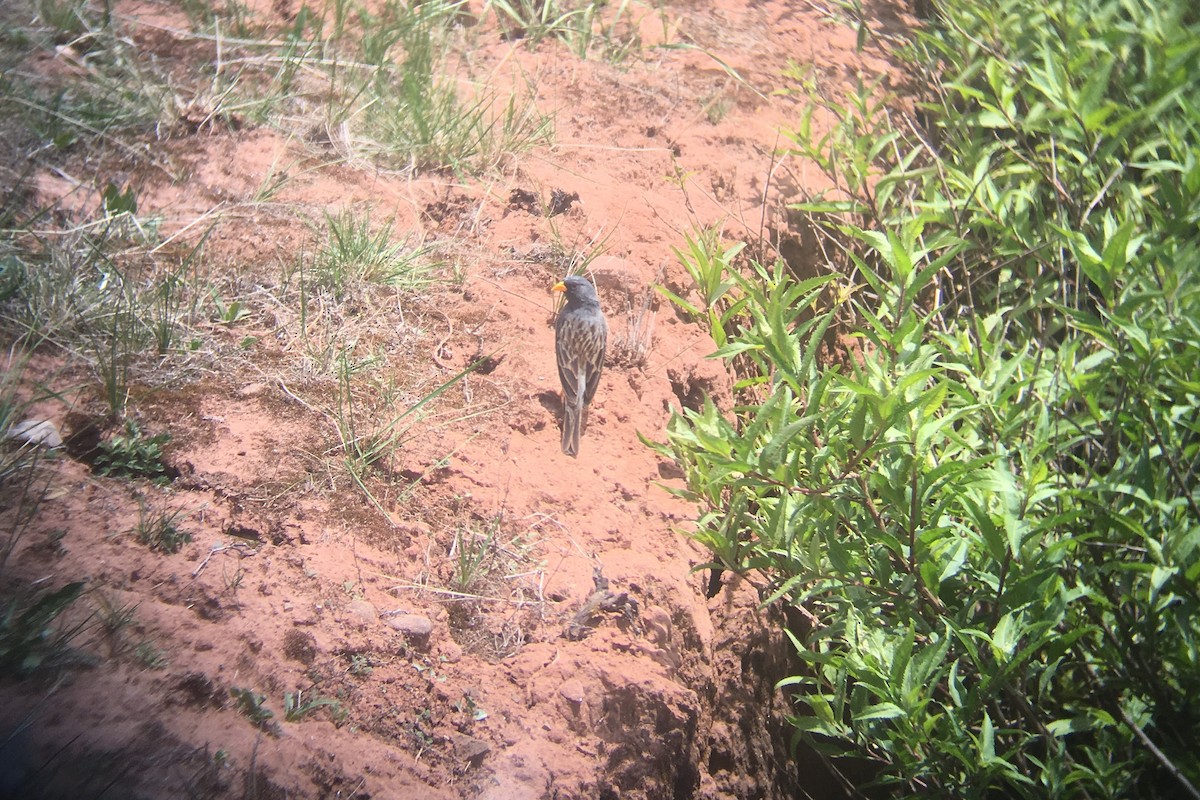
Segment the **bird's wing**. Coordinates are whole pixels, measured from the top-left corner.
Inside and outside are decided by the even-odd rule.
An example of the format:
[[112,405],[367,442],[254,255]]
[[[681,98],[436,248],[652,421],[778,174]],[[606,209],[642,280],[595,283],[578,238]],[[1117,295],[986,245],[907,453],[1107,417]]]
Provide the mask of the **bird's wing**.
[[586,370],[581,367],[587,362],[580,360],[580,350],[577,344],[580,338],[578,327],[569,319],[562,319],[556,343],[558,370],[565,397],[564,402],[574,403],[586,386],[587,380]]
[[585,404],[590,404],[597,390],[603,368],[607,337],[607,326],[602,316],[599,316],[598,334],[588,343],[592,346],[588,347],[586,388],[584,399]]

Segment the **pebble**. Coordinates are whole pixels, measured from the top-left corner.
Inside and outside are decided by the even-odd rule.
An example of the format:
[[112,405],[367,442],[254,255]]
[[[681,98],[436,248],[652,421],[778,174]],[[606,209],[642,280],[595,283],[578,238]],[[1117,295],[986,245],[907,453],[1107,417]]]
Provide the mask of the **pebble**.
[[367,601],[363,600],[356,600],[348,604],[346,611],[349,615],[357,621],[365,625],[373,624],[377,620],[379,615],[374,605]]
[[462,658],[464,654],[462,647],[450,640],[441,646],[441,655],[445,662],[451,664],[458,663]]
[[242,387],[238,390],[237,395],[242,398],[250,398],[260,396],[268,392],[271,387],[265,383],[251,383]]
[[581,681],[577,679],[568,679],[561,684],[559,688],[559,693],[564,699],[573,704],[578,705],[582,703],[585,697],[585,690]]
[[460,733],[451,733],[449,737],[453,743],[455,754],[461,760],[469,763],[473,766],[479,766],[483,760],[491,751],[491,746],[485,742]]
[[387,624],[418,646],[427,644],[434,627],[432,622],[428,617],[414,614],[400,614],[386,617]]
[[7,433],[7,437],[25,444],[54,448],[61,447],[63,442],[60,432],[53,422],[46,420],[25,420],[11,426]]

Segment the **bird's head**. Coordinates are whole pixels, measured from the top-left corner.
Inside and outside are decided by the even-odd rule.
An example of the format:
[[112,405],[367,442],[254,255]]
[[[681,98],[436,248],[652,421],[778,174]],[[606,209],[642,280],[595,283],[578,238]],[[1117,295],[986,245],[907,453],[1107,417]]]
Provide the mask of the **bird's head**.
[[595,289],[590,281],[579,275],[569,275],[552,287],[553,291],[564,293],[568,304],[587,303],[592,302],[598,304],[598,298]]

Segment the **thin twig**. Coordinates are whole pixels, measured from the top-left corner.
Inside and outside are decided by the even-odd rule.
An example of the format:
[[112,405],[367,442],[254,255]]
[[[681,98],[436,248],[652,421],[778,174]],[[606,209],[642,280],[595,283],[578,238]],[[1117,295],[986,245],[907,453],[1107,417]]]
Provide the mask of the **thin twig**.
[[402,590],[423,591],[456,599],[509,604],[519,606],[536,606],[544,604],[542,600],[520,600],[508,598],[492,597],[461,592],[418,584],[406,583],[401,583],[388,588],[388,591],[398,591]]
[[214,545],[208,554],[192,573],[193,578],[198,577],[199,573],[205,568],[213,556],[219,553],[231,550],[237,550],[244,556],[252,556],[257,554],[257,550],[250,549],[248,545],[238,542],[220,545]]

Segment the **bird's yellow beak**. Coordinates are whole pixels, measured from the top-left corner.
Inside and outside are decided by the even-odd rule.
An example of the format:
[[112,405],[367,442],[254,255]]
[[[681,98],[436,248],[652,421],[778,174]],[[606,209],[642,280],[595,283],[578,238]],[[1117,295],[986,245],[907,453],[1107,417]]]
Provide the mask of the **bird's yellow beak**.
[[567,288],[564,282],[560,281],[552,287],[552,291],[559,292],[566,292]]

